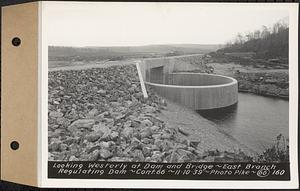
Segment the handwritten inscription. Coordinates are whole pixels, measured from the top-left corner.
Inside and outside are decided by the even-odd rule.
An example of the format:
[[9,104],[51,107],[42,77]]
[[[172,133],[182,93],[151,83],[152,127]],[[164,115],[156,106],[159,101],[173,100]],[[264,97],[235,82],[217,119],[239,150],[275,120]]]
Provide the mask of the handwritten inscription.
[[86,175],[93,175],[99,178],[109,175],[127,176],[129,174],[132,176],[141,176],[145,177],[150,176],[150,177],[157,176],[174,176],[183,177],[187,176],[192,177],[201,177],[205,176],[216,177],[250,177],[265,178],[269,176],[286,176],[287,171],[283,168],[279,168],[277,164],[242,163],[174,163],[171,164],[167,163],[125,163],[120,162],[116,163],[94,162],[77,162],[53,162],[51,168],[54,169],[57,175],[71,176],[71,177],[79,175],[85,176]]

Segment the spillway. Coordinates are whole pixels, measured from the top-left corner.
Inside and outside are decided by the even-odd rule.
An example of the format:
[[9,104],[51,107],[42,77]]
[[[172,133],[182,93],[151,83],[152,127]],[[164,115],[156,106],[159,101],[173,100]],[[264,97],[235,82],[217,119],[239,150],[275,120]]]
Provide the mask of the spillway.
[[172,61],[164,59],[156,59],[155,61],[151,60],[148,63],[147,60],[139,63],[139,68],[141,71],[143,78],[145,84],[152,87],[159,95],[189,108],[196,110],[204,110],[222,108],[230,106],[238,102],[238,82],[233,78],[219,75],[202,73],[180,72],[174,72],[176,69]]

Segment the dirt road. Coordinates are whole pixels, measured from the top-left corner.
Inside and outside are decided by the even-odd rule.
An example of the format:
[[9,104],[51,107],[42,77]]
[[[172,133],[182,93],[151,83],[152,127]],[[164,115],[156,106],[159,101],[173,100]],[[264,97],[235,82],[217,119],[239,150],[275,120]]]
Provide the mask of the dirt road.
[[[72,64],[68,63],[69,64],[65,66],[53,67],[49,67],[48,71],[52,71],[71,70],[82,70],[94,68],[103,68],[111,66],[136,64],[134,63],[137,61],[142,60],[161,59],[161,57],[157,58],[149,58],[133,59],[117,61],[108,61],[104,62],[102,61],[96,62],[96,61],[91,63],[79,62]],[[181,58],[190,57],[201,56],[204,54],[192,54],[190,55],[182,55],[178,56],[166,57],[164,58]],[[51,62],[50,60],[49,62]]]

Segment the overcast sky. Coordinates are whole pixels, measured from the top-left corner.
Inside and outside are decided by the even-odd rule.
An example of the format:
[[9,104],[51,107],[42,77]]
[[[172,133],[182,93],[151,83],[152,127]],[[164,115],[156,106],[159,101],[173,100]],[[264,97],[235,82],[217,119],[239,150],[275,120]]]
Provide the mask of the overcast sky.
[[257,29],[260,29],[262,25],[270,26],[277,21],[288,16],[288,12],[283,4],[259,4],[255,5],[247,4],[240,5],[220,4],[182,3],[118,3],[64,2],[48,2],[43,5],[43,10],[46,26],[46,33],[49,45],[70,46],[130,46],[154,44],[175,44],[179,43],[190,44],[222,44],[228,42],[239,32],[243,33]]

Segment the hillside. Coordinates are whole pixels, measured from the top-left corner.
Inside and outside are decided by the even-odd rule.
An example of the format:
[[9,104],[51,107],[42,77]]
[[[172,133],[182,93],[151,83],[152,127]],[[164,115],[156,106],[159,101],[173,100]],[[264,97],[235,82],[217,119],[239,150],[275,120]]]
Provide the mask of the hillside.
[[238,87],[240,92],[249,92],[261,95],[275,97],[285,99],[289,99],[289,82],[288,78],[289,58],[288,60],[289,52],[289,30],[287,21],[283,19],[274,24],[273,26],[268,28],[263,26],[261,30],[256,30],[245,35],[238,34],[233,42],[229,42],[225,47],[213,52],[211,52],[207,58],[208,65],[213,68],[216,73],[233,77],[238,80]]
[[277,33],[271,34],[265,38],[253,39],[252,39],[241,44],[234,44],[231,46],[218,50],[218,51],[223,52],[229,53],[232,52],[254,52],[255,54],[255,58],[267,58],[269,59],[281,57],[282,58],[288,58],[288,49],[289,29],[287,28]]
[[281,59],[279,58],[288,59],[289,43],[289,32],[288,23],[282,19],[269,28],[263,26],[261,30],[257,30],[253,32],[244,35],[238,34],[233,42],[229,42],[226,47],[218,50],[218,52],[223,53],[248,53],[248,55],[246,56],[261,59]]
[[173,56],[177,55],[206,53],[214,51],[223,46],[217,45],[208,45],[186,44],[174,44],[172,45],[155,45],[141,46],[103,47],[67,47],[49,46],[49,61],[90,61],[113,60],[119,60],[131,58],[161,57],[162,56]]

